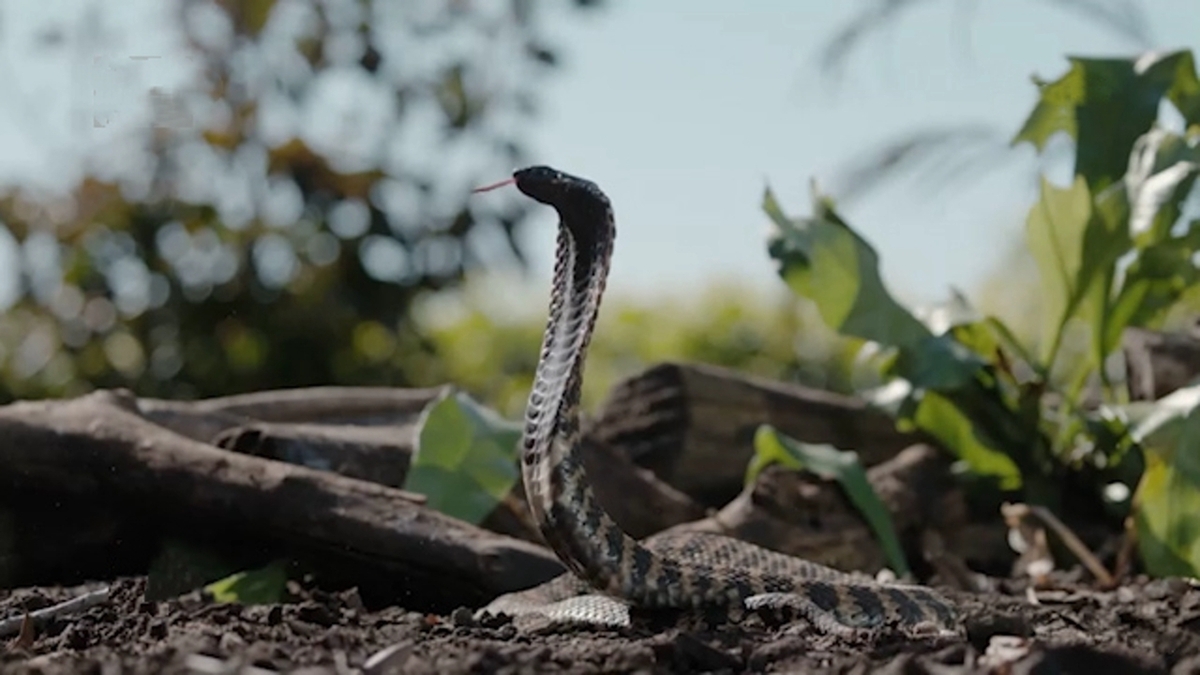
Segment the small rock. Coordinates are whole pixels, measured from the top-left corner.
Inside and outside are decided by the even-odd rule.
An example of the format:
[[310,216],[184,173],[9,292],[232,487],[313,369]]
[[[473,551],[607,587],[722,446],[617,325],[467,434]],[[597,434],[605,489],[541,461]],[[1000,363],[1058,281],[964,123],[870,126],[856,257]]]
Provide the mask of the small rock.
[[336,624],[338,618],[330,609],[327,605],[310,602],[305,602],[298,607],[296,615],[300,620],[326,627]]
[[218,643],[218,647],[221,652],[228,654],[238,651],[246,645],[246,641],[240,636],[232,632],[226,632],[221,635]]
[[459,607],[452,612],[450,616],[451,622],[457,627],[471,627],[477,625],[471,609],[464,607]]

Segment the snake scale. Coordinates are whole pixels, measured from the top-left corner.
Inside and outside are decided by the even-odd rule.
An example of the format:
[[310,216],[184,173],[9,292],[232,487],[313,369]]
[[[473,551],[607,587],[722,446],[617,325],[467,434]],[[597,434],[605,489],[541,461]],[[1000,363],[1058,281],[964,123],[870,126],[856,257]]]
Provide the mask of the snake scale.
[[518,615],[527,613],[599,623],[628,624],[628,608],[730,608],[787,607],[801,614],[817,627],[829,631],[872,629],[888,626],[956,632],[959,619],[952,604],[933,590],[919,586],[883,584],[717,534],[659,534],[639,543],[625,532],[600,505],[588,482],[580,454],[580,398],[583,366],[608,275],[615,236],[615,223],[610,201],[595,183],[542,165],[516,171],[510,179],[476,190],[485,191],[513,183],[524,194],[555,209],[559,217],[557,248],[548,320],[526,412],[521,451],[522,473],[529,506],[543,537],[570,572],[540,586],[498,597],[482,611]]

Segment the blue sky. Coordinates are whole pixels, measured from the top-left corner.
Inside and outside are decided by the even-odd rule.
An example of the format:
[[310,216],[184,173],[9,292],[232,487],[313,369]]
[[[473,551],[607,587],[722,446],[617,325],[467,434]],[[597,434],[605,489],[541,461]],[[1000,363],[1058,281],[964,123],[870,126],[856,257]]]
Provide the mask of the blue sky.
[[[809,179],[831,185],[841,169],[897,135],[938,124],[984,122],[1012,135],[1034,102],[1033,73],[1052,80],[1066,69],[1065,54],[1129,55],[1140,47],[1049,3],[1030,0],[964,3],[959,0],[928,1],[884,32],[869,39],[836,83],[818,74],[814,59],[821,44],[863,3],[768,0],[737,4],[715,0],[611,0],[605,10],[587,13],[556,11],[544,15],[546,33],[560,47],[564,63],[542,93],[542,115],[528,135],[537,160],[596,180],[614,200],[620,231],[611,287],[629,295],[676,295],[712,281],[738,281],[767,292],[782,289],[764,252],[767,224],[758,207],[764,185],[771,184],[791,213],[807,212]],[[116,81],[94,82],[121,76],[86,54],[90,0],[37,4],[29,0],[0,0],[0,81],[9,93],[0,104],[0,181],[59,182],[77,173],[79,148],[106,143],[111,130],[93,126],[94,112],[121,114],[128,102],[103,100],[95,93],[128,91]],[[986,276],[996,273],[1019,236],[1037,164],[1028,146],[1012,150],[1012,159],[984,177],[936,193],[908,181],[844,205],[843,211],[879,250],[888,283],[913,303],[940,300],[952,284],[972,292]],[[155,0],[102,3],[107,23],[121,27],[119,42],[106,53],[167,54],[166,60],[139,62],[136,80],[169,88],[188,68],[168,56],[178,39],[162,16],[174,4]],[[1194,0],[1144,1],[1152,48],[1197,47],[1200,3]],[[519,281],[505,274],[487,287],[543,294],[551,264],[553,215],[543,211],[524,234],[533,254],[535,272]],[[46,59],[29,38],[54,23],[65,23],[71,48]]]
[[[1002,129],[1006,138],[1016,131],[1036,99],[1031,74],[1053,80],[1066,70],[1065,55],[1130,55],[1141,48],[1069,12],[1032,0],[966,3],[950,0],[925,3],[892,27],[868,39],[835,85],[817,72],[818,48],[862,3],[770,1],[739,3],[736,13],[720,0],[625,0],[586,20],[555,21],[552,33],[566,51],[565,67],[546,92],[544,116],[532,135],[540,160],[598,181],[615,202],[619,231],[612,284],[628,293],[679,292],[713,279],[732,279],[769,290],[780,285],[765,255],[766,222],[758,208],[764,184],[770,184],[790,213],[807,213],[810,178],[828,186],[843,167],[900,134],[940,123],[984,122]],[[997,272],[1020,235],[1037,165],[1031,148],[1022,145],[996,172],[937,193],[907,181],[844,205],[845,215],[879,250],[887,282],[901,295],[917,303],[942,299],[952,284],[972,292],[986,276]],[[1144,4],[1152,48],[1200,47],[1200,3],[1190,0],[1155,0]],[[551,239],[540,227],[526,230],[544,275],[550,267]],[[967,3],[977,6],[969,16],[960,10]]]

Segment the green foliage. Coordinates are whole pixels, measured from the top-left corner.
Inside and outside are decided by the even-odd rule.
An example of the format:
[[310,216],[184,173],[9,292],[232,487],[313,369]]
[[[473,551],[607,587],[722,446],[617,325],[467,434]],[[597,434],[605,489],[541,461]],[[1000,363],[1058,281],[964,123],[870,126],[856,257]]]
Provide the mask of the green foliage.
[[938,392],[964,390],[974,386],[981,374],[983,360],[960,342],[935,334],[894,299],[882,284],[875,251],[840,218],[828,199],[815,194],[812,218],[787,218],[768,189],[762,206],[774,225],[768,241],[768,251],[778,264],[780,275],[797,294],[813,302],[829,327],[848,335],[872,341],[895,351],[885,371],[902,379],[921,393],[904,408],[915,424],[958,452],[976,471],[997,476],[1006,486],[1019,482],[1019,474],[1003,444],[1004,438],[994,438],[964,418],[964,413],[948,406]]
[[1200,120],[1200,83],[1197,78],[1192,54],[1188,50],[1162,54],[1148,54],[1138,59],[1102,59],[1071,57],[1069,72],[1053,82],[1035,81],[1040,91],[1039,102],[1014,139],[1014,143],[1028,141],[1041,151],[1050,137],[1062,132],[1079,142],[1076,146],[1074,175],[1084,179],[1092,191],[1097,193],[1125,174],[1132,146],[1157,121],[1160,101],[1166,99],[1176,106],[1191,124]]
[[[978,316],[963,299],[927,328],[894,300],[880,281],[875,252],[838,216],[829,200],[817,195],[812,218],[788,219],[768,191],[763,208],[776,228],[767,247],[788,287],[815,304],[829,327],[894,350],[895,357],[882,368],[891,383],[867,396],[895,414],[902,423],[930,433],[978,474],[992,477],[1003,490],[1022,489],[1025,499],[1052,506],[1063,501],[1063,479],[1070,473],[1084,476],[1098,497],[1107,482],[1117,479],[1138,483],[1135,515],[1147,570],[1157,574],[1194,573],[1200,568],[1200,469],[1200,433],[1190,430],[1195,395],[1181,392],[1187,404],[1164,399],[1134,434],[1117,409],[1129,396],[1105,367],[1127,327],[1159,328],[1175,306],[1200,286],[1194,259],[1200,249],[1200,222],[1181,222],[1184,202],[1192,193],[1200,163],[1200,86],[1190,51],[1129,59],[1072,58],[1070,70],[1055,82],[1039,82],[1040,99],[1013,142],[1028,142],[1041,151],[1054,134],[1067,134],[1075,143],[1074,179],[1065,188],[1043,179],[1040,194],[1026,221],[1026,244],[1040,276],[1041,332],[1037,344],[1025,344],[999,318]],[[1157,124],[1162,102],[1175,106],[1189,127],[1182,134]],[[1129,449],[1144,453],[1144,472],[1130,476]],[[1097,410],[1084,396],[1091,384],[1107,407]]]
[[[668,297],[628,299],[617,293],[605,299],[585,369],[583,398],[584,408],[595,409],[616,382],[664,359],[716,364],[769,378],[787,380],[836,391],[850,391],[856,367],[854,358],[862,341],[834,336],[811,310],[788,297],[731,285],[714,285],[687,298]],[[437,311],[427,307],[418,313],[432,351],[437,354],[415,378],[420,385],[453,382],[509,417],[519,416],[524,409],[537,360],[537,349],[545,323],[544,313],[496,311],[497,300],[480,287],[469,283],[463,293],[445,294],[437,300]]]
[[1135,494],[1137,531],[1141,556],[1149,570],[1160,575],[1200,576],[1200,386],[1192,386],[1175,392],[1161,399],[1150,413],[1133,430],[1133,436],[1146,452],[1146,469]]
[[747,469],[746,484],[751,484],[760,472],[772,463],[796,470],[805,469],[823,478],[837,480],[851,501],[863,516],[878,538],[891,567],[900,577],[911,574],[888,511],[870,484],[856,453],[848,451],[840,451],[828,445],[805,444],[781,434],[769,425],[761,425],[756,432],[754,440],[755,452]]
[[221,603],[236,603],[244,605],[271,604],[282,602],[286,595],[288,575],[286,564],[278,561],[256,570],[239,572],[209,584],[204,589],[213,596],[214,601]]
[[451,392],[431,403],[423,413],[419,425],[419,440],[405,480],[405,489],[426,495],[431,508],[472,523],[479,524],[508,494],[518,480],[517,455],[522,426],[504,420],[460,392]]
[[[408,313],[412,302],[431,291],[454,286],[468,273],[483,268],[474,240],[486,238],[502,243],[489,260],[523,261],[516,236],[530,205],[521,199],[467,203],[469,188],[523,163],[522,133],[535,111],[538,89],[556,62],[556,52],[544,43],[541,18],[551,3],[441,3],[417,12],[405,3],[376,0],[301,0],[297,2],[199,0],[180,4],[176,22],[185,39],[177,62],[193,64],[195,79],[168,96],[194,117],[190,125],[156,126],[145,120],[110,134],[129,143],[105,144],[103,157],[85,164],[83,178],[54,195],[7,185],[0,193],[0,246],[16,246],[22,272],[20,298],[0,316],[0,398],[74,395],[95,387],[126,387],[144,395],[187,398],[280,387],[325,384],[412,384],[434,356]],[[96,20],[117,31],[134,30],[99,5]],[[471,172],[452,162],[417,162],[418,157],[471,156]],[[503,62],[511,77],[488,77],[495,62]],[[597,6],[597,0],[572,0],[569,7]],[[74,50],[68,39],[45,50]],[[135,117],[139,101],[129,100],[127,114]],[[300,120],[326,120],[340,130]]]

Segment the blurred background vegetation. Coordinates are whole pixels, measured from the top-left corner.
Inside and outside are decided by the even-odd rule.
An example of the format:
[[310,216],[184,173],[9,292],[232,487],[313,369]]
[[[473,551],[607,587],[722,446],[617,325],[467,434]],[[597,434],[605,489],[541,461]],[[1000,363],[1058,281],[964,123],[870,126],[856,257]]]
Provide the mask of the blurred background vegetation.
[[[511,314],[493,306],[480,272],[527,265],[519,235],[531,205],[514,193],[505,198],[468,201],[468,189],[533,161],[524,144],[545,82],[560,69],[560,48],[543,38],[545,19],[586,21],[590,14],[622,10],[618,3],[599,0],[384,2],[380,0],[184,0],[170,5],[200,88],[150,92],[153,120],[90,159],[67,194],[21,185],[6,187],[0,211],[20,272],[13,300],[0,317],[0,398],[71,396],[99,387],[126,387],[146,396],[200,397],[280,387],[328,384],[418,386],[453,381],[510,415],[520,410],[532,373],[544,319],[542,304]],[[782,291],[770,295],[736,283],[716,283],[685,298],[617,295],[608,300],[589,366],[586,399],[594,405],[616,379],[663,359],[701,361],[841,391],[854,390],[856,344],[825,330],[811,309]],[[854,190],[869,190],[884,179],[936,161],[939,151],[990,150],[969,124],[897,140],[849,172]],[[822,67],[834,75],[861,41],[921,2],[870,2],[833,36],[820,54]],[[1137,40],[1143,31],[1135,3],[1047,1]],[[70,46],[52,29],[35,40],[48,54]],[[1029,284],[1016,313],[1036,312],[1036,290]],[[1020,298],[1021,287],[1003,279],[994,294]],[[107,4],[93,3],[86,20],[104,24]],[[1008,313],[1018,330],[1035,322]],[[986,288],[980,307],[993,310]],[[1014,265],[1029,264],[1015,252]]]
[[[325,383],[419,385],[443,379],[440,349],[454,339],[433,337],[411,319],[410,307],[420,296],[453,286],[486,263],[519,265],[523,255],[514,236],[529,206],[521,200],[468,204],[465,195],[474,184],[527,162],[521,135],[537,111],[539,83],[556,67],[557,52],[540,37],[537,20],[546,3],[186,0],[172,17],[184,34],[200,90],[151,93],[153,118],[112,154],[95,157],[68,195],[13,187],[0,202],[0,217],[17,246],[21,275],[16,301],[0,318],[0,394],[6,398],[73,395],[95,387],[128,387],[143,395],[186,397]],[[52,29],[41,42],[47,52],[66,47]],[[104,23],[107,4],[95,3],[88,10],[90,21]],[[589,0],[560,0],[581,13],[601,3]],[[89,121],[104,126],[101,110]],[[506,63],[499,77],[490,66]]]

